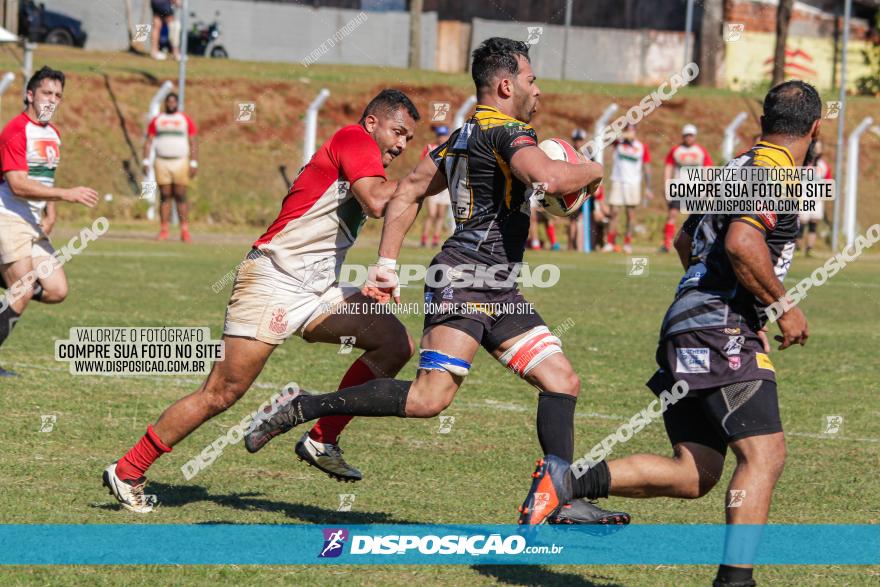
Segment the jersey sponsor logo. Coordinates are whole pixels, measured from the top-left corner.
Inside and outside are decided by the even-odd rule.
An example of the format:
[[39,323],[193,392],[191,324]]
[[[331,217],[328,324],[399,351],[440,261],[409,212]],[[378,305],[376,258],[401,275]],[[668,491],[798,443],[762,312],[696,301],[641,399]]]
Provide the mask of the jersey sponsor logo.
[[758,215],[769,229],[772,230],[776,227],[777,223],[777,217],[775,213],[771,212],[760,212]]
[[769,370],[775,373],[775,369],[771,361],[767,355],[763,353],[756,353],[756,363],[758,368]]
[[710,356],[708,348],[676,348],[676,373],[710,373]]
[[286,318],[286,308],[276,308],[274,311],[269,323],[269,330],[274,333],[279,335],[283,335],[287,332],[288,326],[288,321]]
[[516,138],[511,142],[510,147],[520,147],[531,146],[536,145],[536,141],[530,136],[524,135]]
[[52,167],[57,165],[60,155],[60,147],[57,141],[49,139],[38,139],[33,141],[33,146],[38,155],[47,162],[47,166]]
[[723,329],[723,333],[727,335],[738,335],[741,333],[741,329],[737,327],[729,327]]
[[729,340],[725,345],[723,350],[725,354],[729,356],[734,355],[739,355],[745,340],[745,336],[729,336]]

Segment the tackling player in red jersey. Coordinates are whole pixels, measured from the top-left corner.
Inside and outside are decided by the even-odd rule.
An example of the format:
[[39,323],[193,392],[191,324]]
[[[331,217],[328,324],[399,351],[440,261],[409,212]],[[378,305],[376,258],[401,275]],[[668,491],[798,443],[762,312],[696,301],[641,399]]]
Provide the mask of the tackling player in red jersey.
[[[343,261],[367,216],[380,218],[399,182],[386,179],[385,168],[406,149],[420,115],[408,97],[398,90],[384,90],[368,104],[358,124],[342,127],[323,145],[301,171],[284,200],[278,217],[256,242],[238,272],[227,309],[224,329],[225,359],[216,363],[200,389],[171,405],[124,456],[104,470],[103,483],[126,509],[140,513],[150,512],[153,506],[144,498],[145,473],[152,463],[208,420],[226,410],[246,393],[276,347],[295,333],[308,342],[339,344],[343,338],[364,351],[339,383],[342,389],[380,377],[393,377],[412,356],[413,344],[402,324],[390,314],[374,311],[374,302],[355,287],[337,282]],[[340,480],[360,480],[361,473],[346,464],[337,445],[337,435],[350,418],[343,416],[323,419],[296,444],[297,455]],[[346,304],[356,304],[367,313],[341,311]]]

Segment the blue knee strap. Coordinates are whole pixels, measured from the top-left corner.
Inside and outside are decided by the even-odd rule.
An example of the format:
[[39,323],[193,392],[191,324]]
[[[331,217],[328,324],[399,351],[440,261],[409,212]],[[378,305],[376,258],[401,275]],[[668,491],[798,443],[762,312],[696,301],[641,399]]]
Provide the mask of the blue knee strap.
[[420,359],[418,368],[428,370],[444,370],[450,372],[451,374],[463,377],[467,375],[471,364],[464,360],[456,358],[434,350],[425,349],[420,351]]

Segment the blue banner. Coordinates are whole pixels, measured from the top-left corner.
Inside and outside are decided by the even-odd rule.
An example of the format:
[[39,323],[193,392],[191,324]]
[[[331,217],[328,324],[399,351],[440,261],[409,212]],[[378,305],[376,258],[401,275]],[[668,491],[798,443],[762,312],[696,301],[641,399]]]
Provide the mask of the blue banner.
[[454,525],[156,525],[150,524],[88,525],[0,525],[0,564],[37,565],[78,564],[94,565],[159,564],[272,564],[276,565],[319,564],[682,564],[880,565],[880,525],[780,525],[758,526],[690,525],[570,526]]

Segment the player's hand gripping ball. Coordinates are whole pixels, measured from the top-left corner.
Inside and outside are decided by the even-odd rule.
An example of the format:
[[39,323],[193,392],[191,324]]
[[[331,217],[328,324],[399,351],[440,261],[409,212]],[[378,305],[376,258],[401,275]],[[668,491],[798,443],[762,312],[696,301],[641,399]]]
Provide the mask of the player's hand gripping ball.
[[[538,193],[540,188],[534,190],[535,196],[547,212],[555,216],[566,217],[577,213],[585,201],[596,192],[601,182],[600,178],[578,191],[567,194],[552,194],[544,192]],[[538,146],[550,159],[574,163],[585,162],[584,156],[565,140],[558,138],[543,140]]]

